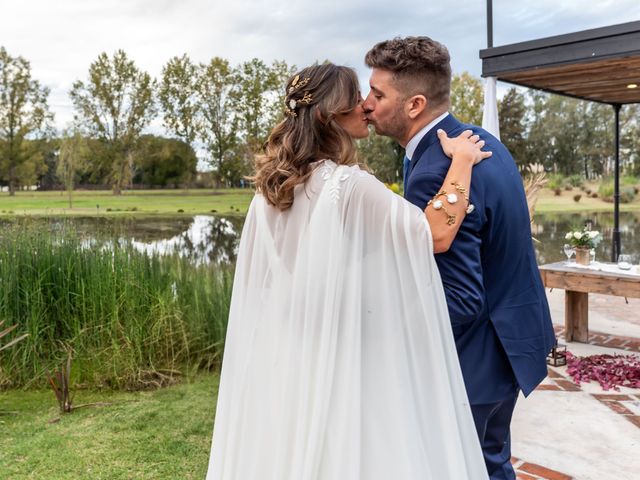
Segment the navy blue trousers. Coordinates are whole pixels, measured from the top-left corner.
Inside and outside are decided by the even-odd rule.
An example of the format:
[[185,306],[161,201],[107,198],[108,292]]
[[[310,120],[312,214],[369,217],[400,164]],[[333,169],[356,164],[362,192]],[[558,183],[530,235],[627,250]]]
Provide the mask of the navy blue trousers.
[[490,404],[470,405],[478,434],[490,480],[515,480],[516,476],[510,461],[511,457],[510,426],[512,416],[520,389],[515,389],[513,395],[504,400]]

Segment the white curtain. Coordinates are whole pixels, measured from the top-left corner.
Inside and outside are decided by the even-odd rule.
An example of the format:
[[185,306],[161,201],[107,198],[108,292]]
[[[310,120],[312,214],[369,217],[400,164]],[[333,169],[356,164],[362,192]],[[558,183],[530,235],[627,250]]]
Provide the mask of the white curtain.
[[500,133],[498,112],[496,90],[496,77],[488,77],[485,79],[484,94],[484,104],[483,111],[482,128],[486,130],[500,140]]
[[297,187],[293,207],[284,213],[267,204],[261,194],[255,197],[248,212],[239,249],[214,430],[213,443],[207,480],[404,480],[487,479],[486,472],[465,391],[452,336],[443,291],[432,251],[431,235],[423,212],[387,189],[371,175],[357,168],[322,161],[306,184]]

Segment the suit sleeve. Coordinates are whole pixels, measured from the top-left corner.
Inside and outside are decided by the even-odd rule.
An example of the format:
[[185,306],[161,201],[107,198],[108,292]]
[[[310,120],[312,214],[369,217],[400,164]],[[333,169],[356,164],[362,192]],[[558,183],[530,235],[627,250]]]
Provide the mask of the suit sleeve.
[[[481,250],[482,242],[480,232],[482,224],[477,201],[474,195],[472,179],[472,200],[477,209],[471,214],[466,216],[460,229],[450,249],[446,252],[435,255],[446,296],[451,321],[453,326],[464,324],[474,321],[481,313],[484,307],[485,296],[481,258]],[[430,172],[411,176],[411,188],[408,188],[406,199],[423,209],[427,203],[438,191],[444,181],[444,177]]]

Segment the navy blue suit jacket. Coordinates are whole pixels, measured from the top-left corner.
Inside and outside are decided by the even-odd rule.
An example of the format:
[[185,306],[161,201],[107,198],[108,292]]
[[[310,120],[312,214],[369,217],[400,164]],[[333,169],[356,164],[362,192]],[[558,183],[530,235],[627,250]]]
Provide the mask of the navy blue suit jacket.
[[[548,305],[538,269],[532,241],[528,208],[520,174],[510,153],[497,139],[481,128],[463,124],[449,114],[424,136],[413,155],[406,184],[405,198],[423,210],[442,185],[450,164],[442,149],[436,134],[437,129],[444,129],[451,138],[469,128],[487,143],[485,149],[494,153],[473,169],[470,196],[476,210],[466,216],[454,241],[447,252],[435,255],[443,283],[462,371],[471,404],[484,404],[505,400],[518,385],[525,395],[529,394],[547,374],[546,357],[555,341]],[[443,186],[447,192],[455,192],[453,186]]]

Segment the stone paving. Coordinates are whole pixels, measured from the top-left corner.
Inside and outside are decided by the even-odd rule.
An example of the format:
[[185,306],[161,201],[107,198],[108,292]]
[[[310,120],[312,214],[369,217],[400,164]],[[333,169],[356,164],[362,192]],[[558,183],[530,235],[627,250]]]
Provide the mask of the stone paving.
[[[640,352],[640,338],[636,338],[628,336],[615,335],[589,330],[589,344],[594,345],[611,348],[615,348],[627,351],[633,353]],[[559,325],[555,325],[554,329],[558,337],[563,337],[565,328],[563,326]]]
[[[519,480],[640,480],[640,390],[621,387],[619,391],[605,391],[595,382],[576,385],[566,371],[566,367],[550,367],[548,377],[528,398],[520,397],[512,424],[512,461]],[[604,295],[589,295],[589,344],[564,341],[564,291],[555,289],[547,292],[555,330],[560,343],[566,344],[568,350],[579,356],[599,354],[636,354],[640,352],[640,299],[627,299]]]
[[[628,394],[618,393],[611,390],[606,393],[590,393],[589,395],[605,405],[613,411],[629,421],[640,429],[640,391],[636,394]],[[535,390],[542,391],[558,391],[579,392],[583,391],[582,387],[575,384],[571,379],[564,376],[550,368],[548,378]],[[627,391],[633,391],[630,389],[624,389]]]
[[[619,392],[611,391],[604,392],[600,386],[594,382],[577,386],[566,373],[566,367],[554,367],[549,369],[549,377],[526,399],[521,397],[516,408],[512,428],[514,464],[519,480],[555,480],[564,479],[587,480],[625,480],[640,479],[640,391],[622,387]],[[626,353],[589,345],[580,348],[600,349],[596,352],[576,352],[575,344],[570,344],[570,350],[579,355],[598,353]]]

